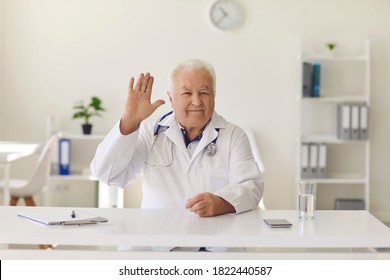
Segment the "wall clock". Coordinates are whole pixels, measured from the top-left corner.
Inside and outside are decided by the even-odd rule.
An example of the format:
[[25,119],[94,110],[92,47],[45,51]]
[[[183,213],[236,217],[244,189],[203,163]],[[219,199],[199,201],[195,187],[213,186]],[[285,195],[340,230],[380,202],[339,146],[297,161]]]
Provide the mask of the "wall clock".
[[231,30],[240,27],[244,20],[244,16],[243,9],[241,3],[235,0],[218,0],[211,6],[210,13],[210,17],[211,21],[218,29],[225,30]]

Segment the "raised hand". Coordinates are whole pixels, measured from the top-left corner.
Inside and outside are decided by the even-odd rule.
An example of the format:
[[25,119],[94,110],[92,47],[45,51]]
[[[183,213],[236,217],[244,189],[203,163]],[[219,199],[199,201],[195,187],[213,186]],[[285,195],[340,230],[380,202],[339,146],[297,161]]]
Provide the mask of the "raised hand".
[[129,134],[137,130],[141,122],[151,115],[157,108],[165,103],[165,101],[160,99],[152,103],[151,102],[151,97],[154,78],[148,73],[145,74],[141,73],[134,87],[134,83],[135,80],[132,76],[129,83],[128,95],[124,113],[121,119],[120,128],[121,133],[125,135]]

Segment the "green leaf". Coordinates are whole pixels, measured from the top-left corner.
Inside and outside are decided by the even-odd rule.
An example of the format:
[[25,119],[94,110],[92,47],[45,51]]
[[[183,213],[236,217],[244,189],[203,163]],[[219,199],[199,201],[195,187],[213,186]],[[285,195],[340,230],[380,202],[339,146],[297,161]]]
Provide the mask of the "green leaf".
[[100,116],[102,115],[98,112],[101,111],[105,111],[105,109],[102,105],[102,103],[101,99],[95,96],[94,95],[91,99],[90,103],[86,106],[84,101],[77,101],[73,107],[75,111],[73,115],[72,116],[73,119],[84,118],[84,123],[87,124],[89,123],[89,118],[93,116]]

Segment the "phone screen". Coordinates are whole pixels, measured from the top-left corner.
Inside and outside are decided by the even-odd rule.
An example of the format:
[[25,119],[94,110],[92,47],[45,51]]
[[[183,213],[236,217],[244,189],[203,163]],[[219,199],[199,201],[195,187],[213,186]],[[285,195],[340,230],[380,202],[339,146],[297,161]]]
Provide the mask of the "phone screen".
[[276,228],[288,228],[292,226],[292,225],[288,220],[284,219],[263,219],[263,220],[268,226]]

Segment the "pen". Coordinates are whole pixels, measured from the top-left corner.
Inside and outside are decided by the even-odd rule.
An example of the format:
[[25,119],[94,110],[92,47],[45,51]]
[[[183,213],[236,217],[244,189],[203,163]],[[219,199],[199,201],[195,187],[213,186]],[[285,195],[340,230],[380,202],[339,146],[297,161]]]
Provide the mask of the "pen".
[[88,224],[97,224],[97,221],[65,221],[67,222],[63,222],[62,225],[77,225],[82,226]]
[[74,210],[71,212],[71,218],[75,218],[76,216],[76,214]]

